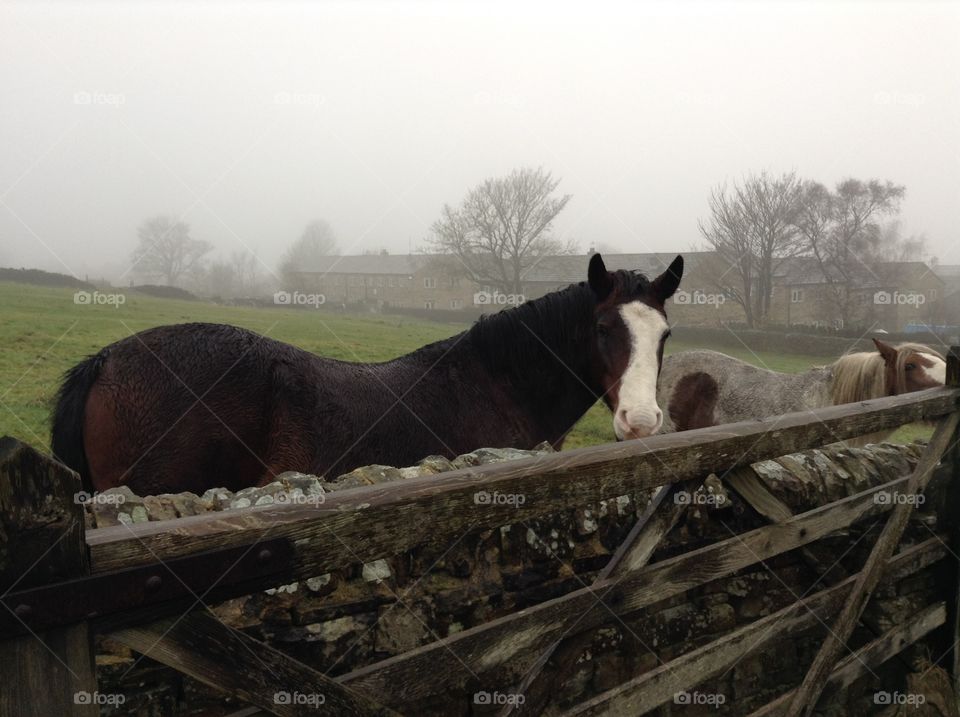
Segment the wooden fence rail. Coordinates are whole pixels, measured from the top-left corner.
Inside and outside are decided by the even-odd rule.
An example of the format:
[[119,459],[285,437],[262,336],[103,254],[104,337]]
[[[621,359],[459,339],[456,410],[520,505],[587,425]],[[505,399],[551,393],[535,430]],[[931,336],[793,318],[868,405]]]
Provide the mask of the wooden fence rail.
[[[0,692],[0,715],[70,713],[96,715],[96,709],[76,696],[96,691],[90,633],[104,631],[140,652],[274,714],[300,714],[304,710],[276,696],[298,690],[321,696],[336,714],[379,715],[415,712],[418,701],[442,692],[464,692],[477,686],[477,674],[541,654],[517,689],[532,690],[558,639],[600,626],[616,615],[633,613],[786,552],[801,549],[869,517],[890,516],[862,571],[580,704],[570,714],[640,714],[709,679],[773,639],[836,620],[805,680],[798,688],[762,709],[758,714],[810,714],[824,687],[848,684],[861,670],[850,658],[842,659],[848,638],[874,588],[883,580],[896,580],[954,555],[945,546],[960,535],[939,536],[894,555],[912,506],[876,498],[881,492],[916,495],[944,457],[956,462],[960,399],[960,362],[951,351],[946,388],[568,452],[337,492],[319,506],[271,506],[84,532],[75,475],[10,438],[0,443],[0,666],[15,686]],[[523,521],[626,494],[664,487],[610,563],[591,585],[332,679],[201,612],[213,601],[395,555],[424,544],[444,544],[468,531]],[[892,429],[913,421],[939,419],[939,429],[912,474],[795,516],[745,476],[745,466],[820,445]],[[731,473],[731,485],[776,522],[674,557],[650,563],[655,548],[682,513],[669,497],[678,490],[695,490],[709,473]],[[958,637],[960,606],[956,593],[859,649],[862,664],[874,664],[939,627]],[[478,490],[523,495],[525,500],[511,507],[475,501]]]

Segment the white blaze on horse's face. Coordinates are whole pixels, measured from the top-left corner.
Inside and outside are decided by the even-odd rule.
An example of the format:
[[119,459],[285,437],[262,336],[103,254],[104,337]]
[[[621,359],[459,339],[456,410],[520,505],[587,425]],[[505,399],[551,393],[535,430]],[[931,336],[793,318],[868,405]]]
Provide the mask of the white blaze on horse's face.
[[619,384],[618,399],[614,414],[614,431],[620,440],[645,437],[656,433],[662,425],[662,412],[656,400],[657,381],[660,367],[660,349],[663,338],[668,329],[668,325],[662,313],[644,303],[637,301],[622,305],[618,310],[629,332],[631,343],[631,355]]
[[922,355],[930,360],[934,364],[930,367],[925,367],[925,371],[927,375],[941,385],[945,384],[946,374],[946,362],[941,359],[937,356],[931,354],[923,353]]

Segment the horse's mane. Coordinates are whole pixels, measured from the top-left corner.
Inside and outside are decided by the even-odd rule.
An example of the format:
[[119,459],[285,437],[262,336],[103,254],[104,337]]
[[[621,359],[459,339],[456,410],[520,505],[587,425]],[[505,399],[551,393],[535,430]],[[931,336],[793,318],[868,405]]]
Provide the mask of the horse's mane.
[[[832,365],[833,377],[831,388],[831,404],[836,405],[886,396],[886,372],[883,357],[876,351],[871,352],[860,352],[844,355]],[[905,392],[905,364],[910,354],[919,352],[935,356],[943,360],[943,355],[928,346],[915,343],[903,343],[896,346],[898,352],[896,370],[896,393]]]
[[[468,331],[469,340],[491,369],[517,380],[522,376],[536,376],[539,371],[529,371],[531,366],[547,369],[548,365],[563,362],[569,371],[576,372],[586,358],[583,351],[584,343],[594,329],[593,319],[596,302],[593,292],[585,281],[526,302],[514,308],[481,317]],[[616,291],[625,296],[641,296],[649,290],[650,282],[645,276],[637,272],[620,270],[613,273]]]
[[831,405],[837,405],[885,396],[885,364],[882,356],[877,351],[872,352],[859,352],[844,355],[832,365],[833,379],[831,386]]

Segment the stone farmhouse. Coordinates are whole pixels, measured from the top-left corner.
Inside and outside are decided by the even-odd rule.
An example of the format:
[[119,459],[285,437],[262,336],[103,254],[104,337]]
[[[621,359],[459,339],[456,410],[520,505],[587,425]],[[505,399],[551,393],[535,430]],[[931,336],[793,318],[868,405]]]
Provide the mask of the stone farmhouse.
[[824,271],[814,258],[798,257],[781,262],[775,273],[774,292],[769,320],[773,323],[789,326],[814,326],[820,328],[875,328],[895,332],[903,331],[911,326],[944,324],[939,315],[945,288],[944,281],[923,262],[888,262],[859,267],[851,281],[844,281],[838,271],[829,267]]
[[[470,280],[455,271],[455,259],[435,255],[419,254],[397,255],[373,254],[325,257],[293,274],[286,290],[323,294],[326,305],[360,307],[381,311],[393,309],[461,313],[469,316],[504,309],[520,301],[534,298],[585,279],[589,255],[547,256],[525,272],[522,297],[513,296]],[[838,289],[838,276],[826,277],[812,258],[797,258],[781,261],[776,270],[769,322],[775,325],[843,328],[844,320],[853,327],[874,327],[896,333],[914,325],[938,325],[958,323],[943,315],[945,280],[921,262],[886,263],[862,272],[844,294],[847,298],[846,320],[834,297]],[[683,281],[669,308],[671,321],[681,325],[715,327],[744,323],[744,314],[729,287],[737,285],[736,273],[713,252],[683,252],[686,267]],[[634,269],[653,277],[663,271],[677,253],[603,254],[608,269]]]

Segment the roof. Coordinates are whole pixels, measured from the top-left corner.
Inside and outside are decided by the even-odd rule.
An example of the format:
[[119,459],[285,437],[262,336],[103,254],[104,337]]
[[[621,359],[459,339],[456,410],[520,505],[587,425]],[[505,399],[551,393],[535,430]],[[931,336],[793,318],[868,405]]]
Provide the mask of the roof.
[[[373,254],[365,255],[331,256],[320,257],[299,269],[297,273],[338,274],[377,274],[408,275],[414,273],[432,260],[445,255],[424,254],[410,255],[392,255]],[[525,272],[522,280],[529,282],[562,283],[575,283],[585,279],[590,255],[562,255],[544,257]],[[662,273],[678,254],[675,252],[665,253],[627,254],[603,254],[604,262],[609,270],[627,269],[640,271],[651,277]],[[712,252],[681,252],[688,268],[702,257],[712,256]]]
[[363,255],[323,256],[311,261],[298,269],[298,273],[335,274],[363,274],[410,275],[430,259],[430,255],[406,255],[370,254]]
[[[854,266],[854,280],[858,288],[878,288],[901,283],[905,278],[922,277],[929,274],[936,276],[924,262],[880,262],[871,266],[861,264]],[[834,281],[840,282],[843,278],[839,269],[834,265],[828,264],[822,267],[818,260],[812,257],[792,257],[781,260],[774,272],[774,277],[789,285],[814,285],[827,283],[829,277]]]
[[[442,258],[449,259],[451,255],[429,254],[369,254],[319,257],[300,268],[298,273],[317,274],[400,275],[409,276],[422,269],[427,263]],[[590,254],[546,256],[524,272],[522,282],[561,285],[576,283],[585,279]],[[923,262],[882,262],[870,268],[863,266],[858,267],[856,283],[859,288],[879,288],[902,282],[906,277],[930,275],[931,269]],[[775,278],[788,285],[814,285],[827,283],[825,271],[814,257],[793,257],[780,260],[774,272]],[[602,254],[608,270],[625,269],[639,271],[652,278],[663,272],[676,256],[676,252],[656,253]],[[713,262],[713,269],[706,267],[707,273],[717,268],[718,255],[711,251],[681,252],[685,262],[685,273],[690,273],[709,262]],[[839,270],[827,265],[826,270],[836,282],[842,279]],[[933,275],[943,279],[939,269]]]
[[960,265],[943,265],[941,264],[934,267],[933,268],[934,273],[943,279],[953,279],[960,278]]
[[[523,281],[532,283],[536,282],[569,284],[585,280],[590,255],[546,256],[523,273]],[[678,254],[674,253],[650,253],[648,254],[603,254],[604,263],[609,271],[615,271],[621,269],[639,271],[651,277],[662,273]]]

